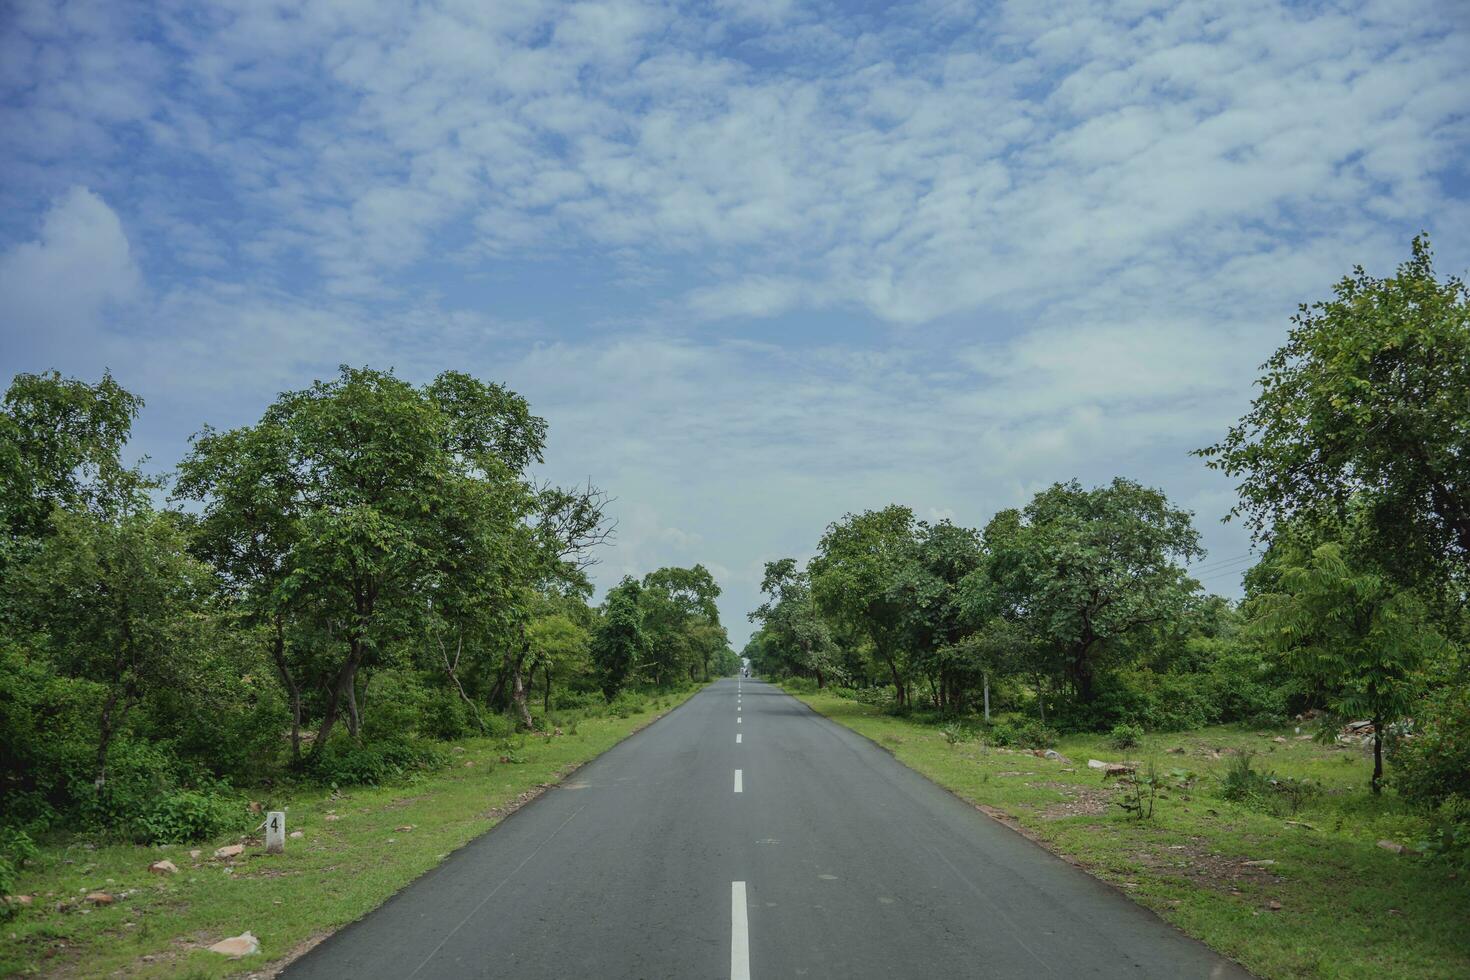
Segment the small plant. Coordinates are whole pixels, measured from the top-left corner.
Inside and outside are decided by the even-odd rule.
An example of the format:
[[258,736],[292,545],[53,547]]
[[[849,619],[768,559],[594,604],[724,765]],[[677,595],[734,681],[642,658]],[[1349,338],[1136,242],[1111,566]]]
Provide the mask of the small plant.
[[21,868],[26,862],[35,858],[38,852],[34,843],[26,833],[13,829],[0,830],[0,921],[6,920],[17,914],[21,906],[10,901],[8,897],[13,890]]
[[1134,769],[1125,774],[1121,782],[1124,790],[1121,798],[1113,801],[1131,817],[1141,821],[1152,819],[1154,815],[1157,796],[1162,781],[1153,763],[1149,762],[1142,770]]
[[1144,733],[1142,727],[1136,724],[1125,723],[1114,726],[1108,736],[1109,743],[1115,748],[1122,750],[1135,748],[1141,744]]
[[949,745],[954,746],[969,740],[974,737],[974,732],[959,721],[952,721],[944,725],[943,730],[944,738]]
[[1220,796],[1229,801],[1240,803],[1248,803],[1266,798],[1270,791],[1270,774],[1256,770],[1251,765],[1255,753],[1248,752],[1232,757],[1222,781]]
[[1286,815],[1296,815],[1303,805],[1320,794],[1321,788],[1315,781],[1305,778],[1281,777],[1269,779],[1269,783],[1275,795],[1278,810],[1284,810]]

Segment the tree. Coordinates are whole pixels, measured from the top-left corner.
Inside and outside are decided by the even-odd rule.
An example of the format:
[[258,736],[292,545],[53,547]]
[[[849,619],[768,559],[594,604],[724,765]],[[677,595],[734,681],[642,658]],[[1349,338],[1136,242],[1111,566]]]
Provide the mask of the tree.
[[1063,659],[1065,678],[1083,705],[1096,699],[1096,677],[1104,655],[1121,640],[1174,614],[1196,586],[1176,563],[1203,555],[1188,512],[1172,508],[1162,493],[1120,477],[1107,486],[1086,490],[1078,482],[1059,483],[1036,495],[1023,511],[999,513],[985,531],[990,571],[1007,618],[1021,623],[1035,639],[1054,648]]
[[189,685],[193,657],[200,653],[214,584],[208,567],[188,556],[186,535],[176,514],[154,512],[140,495],[111,521],[98,515],[55,508],[51,516],[51,533],[18,572],[9,587],[18,589],[31,626],[40,632],[61,675],[97,683],[101,690],[94,783],[99,797],[105,792],[109,749],[134,708],[152,693]]
[[1324,692],[1332,720],[1367,716],[1374,726],[1374,769],[1371,783],[1374,794],[1380,793],[1383,773],[1383,739],[1387,727],[1405,717],[1419,692],[1418,670],[1442,640],[1428,624],[1424,606],[1412,592],[1395,586],[1391,579],[1377,571],[1353,564],[1341,542],[1328,542],[1308,551],[1299,547],[1286,548],[1276,559],[1280,591],[1262,595],[1255,600],[1257,629],[1265,644],[1285,661],[1292,672]]
[[665,676],[684,667],[693,681],[695,667],[701,668],[704,679],[709,680],[710,659],[726,644],[716,602],[721,590],[711,573],[700,563],[691,568],[665,567],[649,573],[642,579],[643,590],[640,600],[644,609],[644,625],[649,647],[649,661],[656,673],[655,682],[661,684]]
[[619,584],[610,590],[602,606],[602,614],[593,635],[591,653],[601,676],[604,695],[609,702],[622,690],[628,679],[638,667],[646,651],[646,640],[643,629],[640,599],[642,588],[636,579],[625,576]]
[[892,504],[882,510],[846,515],[842,520],[829,525],[820,542],[817,556],[809,563],[813,597],[823,614],[859,630],[871,641],[875,656],[888,670],[899,706],[907,705],[910,663],[903,641],[906,623],[904,602],[895,587],[907,569],[915,546],[915,521],[911,509]]
[[814,675],[819,688],[825,687],[827,678],[833,673],[833,642],[830,631],[813,598],[809,574],[798,569],[795,559],[786,558],[765,564],[761,590],[768,598],[748,619],[762,624],[761,634],[764,647],[760,649],[763,672],[772,675],[793,673]]
[[542,670],[544,678],[543,709],[548,712],[552,709],[553,678],[561,678],[564,685],[570,678],[591,676],[594,669],[590,656],[590,635],[587,629],[577,622],[567,611],[555,611],[534,620],[527,630],[536,664]]
[[1390,279],[1375,279],[1359,267],[1337,284],[1334,299],[1300,307],[1286,342],[1263,366],[1259,395],[1249,411],[1219,444],[1197,451],[1214,468],[1239,479],[1240,501],[1231,515],[1244,515],[1260,538],[1269,538],[1273,528],[1296,519],[1332,515],[1340,520],[1351,504],[1362,507],[1389,569],[1404,584],[1421,580],[1429,570],[1455,568],[1462,579],[1470,568],[1470,319],[1470,291],[1460,279],[1436,280],[1428,237],[1415,237],[1411,256]]
[[62,377],[55,371],[42,374],[18,374],[6,392],[0,419],[0,515],[9,534],[39,539],[53,530],[50,520],[53,508],[102,511],[118,506],[118,484],[136,483],[136,473],[128,475],[120,456],[130,434],[131,426],[143,404],[142,399],[126,391],[106,372],[96,385]]
[[937,708],[959,710],[963,708],[966,688],[983,679],[983,666],[973,655],[973,648],[959,643],[969,632],[966,595],[962,584],[981,566],[983,557],[978,533],[945,520],[933,525],[919,522],[911,557],[892,588],[905,610],[905,642],[914,655],[916,666],[928,676]]

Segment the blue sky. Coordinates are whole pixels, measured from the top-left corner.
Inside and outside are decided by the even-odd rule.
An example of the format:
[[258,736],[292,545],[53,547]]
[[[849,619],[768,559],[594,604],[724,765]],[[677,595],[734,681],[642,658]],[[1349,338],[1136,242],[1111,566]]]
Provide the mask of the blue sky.
[[1233,500],[1229,485],[1188,455],[1245,410],[1257,366],[1281,340],[1297,303],[1321,298],[1356,263],[1387,274],[1420,229],[1433,236],[1441,272],[1464,274],[1470,261],[1470,14],[1449,0],[1281,4],[1256,2],[910,4],[385,2],[17,3],[0,8],[0,369],[114,375],[147,399],[137,447],[168,467],[200,426],[248,423],[278,391],[303,386],[343,362],[393,368],[416,381],[451,367],[510,384],[552,423],[545,477],[599,483],[616,496],[619,542],[602,556],[601,585],[666,564],[707,563],[724,584],[726,625],[742,641],[764,560],[809,554],[824,524],[845,512],[902,501],[922,516],[978,524],[1057,479],[1129,476],[1160,487],[1196,513],[1208,547],[1206,585],[1234,593],[1246,535],[1217,521]]

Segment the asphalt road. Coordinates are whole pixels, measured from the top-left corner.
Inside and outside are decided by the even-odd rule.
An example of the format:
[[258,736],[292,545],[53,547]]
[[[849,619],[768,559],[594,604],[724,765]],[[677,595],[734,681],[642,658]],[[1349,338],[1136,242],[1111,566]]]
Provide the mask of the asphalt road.
[[659,722],[606,753],[457,853],[374,912],[321,944],[284,972],[290,980],[333,978],[597,977],[601,978],[950,977],[1247,977],[1244,972],[1111,889],[993,821],[899,763],[887,753],[764,682],[730,679],[717,682]]

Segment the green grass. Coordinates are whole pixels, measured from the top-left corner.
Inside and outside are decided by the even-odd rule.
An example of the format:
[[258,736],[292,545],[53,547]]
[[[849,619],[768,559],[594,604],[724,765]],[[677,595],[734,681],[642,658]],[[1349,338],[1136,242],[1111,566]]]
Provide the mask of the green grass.
[[[1379,839],[1413,845],[1424,828],[1421,820],[1389,793],[1375,800],[1367,790],[1372,759],[1359,748],[1340,748],[1297,739],[1295,730],[1216,727],[1187,733],[1150,735],[1140,747],[1120,752],[1102,736],[1064,737],[1056,747],[1070,762],[987,747],[978,738],[949,743],[940,727],[884,714],[881,709],[825,693],[794,693],[815,709],[890,750],[902,762],[1115,886],[1162,917],[1264,977],[1470,977],[1470,885],[1439,864],[1379,848]],[[1221,799],[1220,783],[1233,756],[1254,752],[1254,768],[1321,783],[1321,792],[1294,815]],[[1152,762],[1169,785],[1158,798],[1153,820],[1131,819],[1114,801],[1121,791],[1087,766],[1088,760]],[[1275,861],[1271,865],[1249,866],[1246,861]]]
[[[23,873],[16,894],[34,895],[34,905],[0,927],[0,975],[93,976],[120,973],[131,976],[216,976],[259,971],[371,910],[473,838],[489,830],[520,803],[693,695],[692,691],[654,698],[644,711],[628,717],[580,718],[575,735],[511,737],[521,764],[500,762],[507,752],[500,739],[468,739],[453,743],[451,767],[391,785],[353,788],[335,795],[327,789],[297,791],[288,801],[286,830],[302,830],[305,837],[288,841],[285,855],[267,856],[257,840],[232,862],[212,860],[212,850],[239,837],[204,844],[156,847],[90,843],[81,839],[48,848]],[[260,953],[233,961],[203,949],[208,945],[248,930],[260,939]],[[115,905],[92,909],[81,898],[96,889],[118,896]],[[150,875],[148,865],[166,857],[181,869],[177,875]],[[189,858],[191,848],[203,849],[199,859]]]

